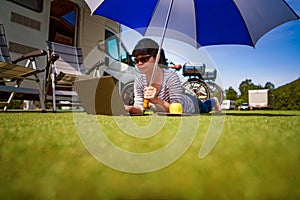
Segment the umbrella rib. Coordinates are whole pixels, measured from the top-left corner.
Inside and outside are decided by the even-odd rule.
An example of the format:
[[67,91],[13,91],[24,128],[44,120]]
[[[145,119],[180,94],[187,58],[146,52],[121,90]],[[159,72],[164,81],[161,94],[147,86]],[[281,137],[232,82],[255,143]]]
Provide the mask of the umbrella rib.
[[194,11],[195,23],[194,27],[196,27],[195,30],[195,37],[196,41],[195,39],[196,44],[196,48],[199,48],[200,44],[198,43],[199,39],[198,41],[199,37],[198,39],[198,34],[197,19],[197,12],[195,8],[196,8],[196,4],[195,0],[193,0],[194,4]]
[[283,0],[284,3],[296,17],[299,21],[300,20],[300,16],[298,16],[298,15],[290,6],[285,0]]

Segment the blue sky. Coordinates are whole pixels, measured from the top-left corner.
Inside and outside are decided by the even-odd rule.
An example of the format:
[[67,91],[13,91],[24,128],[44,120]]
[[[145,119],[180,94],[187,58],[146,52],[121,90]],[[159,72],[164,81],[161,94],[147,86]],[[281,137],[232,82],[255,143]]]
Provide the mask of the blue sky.
[[[186,62],[204,62],[208,68],[216,68],[218,73],[217,83],[223,86],[224,89],[228,89],[231,85],[238,93],[239,84],[246,79],[251,79],[254,84],[259,84],[264,86],[266,82],[272,82],[277,87],[281,86],[294,80],[300,77],[300,21],[295,20],[277,27],[264,35],[256,44],[255,48],[247,46],[237,45],[222,45],[202,47],[197,50],[190,46],[171,39],[165,39],[163,47],[166,51],[167,57],[171,60],[176,63],[184,64]],[[127,48],[130,52],[138,40],[142,38],[142,36],[133,33],[125,28],[122,36]],[[287,1],[297,14],[300,15],[300,0],[287,0]],[[154,38],[158,43],[160,39]]]
[[[226,89],[231,86],[238,91],[238,87],[241,82],[247,78],[252,80],[253,84],[259,84],[263,86],[268,81],[272,82],[277,87],[295,80],[300,77],[300,21],[291,21],[277,27],[266,34],[258,41],[255,48],[235,45],[204,47],[213,60],[219,71],[221,76],[222,76],[223,86]],[[291,0],[286,2],[295,10],[298,15],[300,15],[300,0]]]

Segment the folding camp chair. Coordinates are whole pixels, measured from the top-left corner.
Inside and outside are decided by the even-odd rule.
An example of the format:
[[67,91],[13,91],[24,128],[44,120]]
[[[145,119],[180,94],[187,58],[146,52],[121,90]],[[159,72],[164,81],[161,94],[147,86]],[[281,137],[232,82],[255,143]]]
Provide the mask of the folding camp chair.
[[[38,50],[24,55],[20,57],[13,61],[11,59],[6,41],[5,32],[3,24],[0,24],[0,98],[2,101],[0,104],[4,111],[6,111],[8,106],[10,105],[13,99],[30,100],[36,99],[40,101],[41,108],[43,112],[46,112],[44,101],[44,92],[39,79],[38,74],[43,72],[44,70],[37,69],[36,64],[36,58],[38,57],[47,55],[47,52],[43,50]],[[20,87],[23,80],[28,80],[36,82],[36,88]],[[28,60],[25,66],[17,65],[16,63],[24,60]]]
[[81,78],[87,78],[83,64],[83,60],[81,48],[57,43],[53,42],[47,41],[48,52],[49,56],[55,54],[59,54],[59,59],[55,62],[54,62],[50,68],[46,73],[46,85],[45,90],[46,96],[46,102],[52,104],[53,112],[57,112],[57,106],[70,106],[77,107],[81,105],[77,93],[73,89],[74,83],[76,79]]

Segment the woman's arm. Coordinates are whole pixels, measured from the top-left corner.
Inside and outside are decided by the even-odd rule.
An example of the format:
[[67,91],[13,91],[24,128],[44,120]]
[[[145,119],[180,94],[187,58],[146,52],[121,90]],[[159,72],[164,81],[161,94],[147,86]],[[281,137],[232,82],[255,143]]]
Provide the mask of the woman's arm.
[[132,114],[143,114],[144,112],[143,106],[144,96],[144,83],[145,85],[143,78],[144,80],[143,76],[138,76],[140,77],[137,77],[134,83],[134,105],[132,106],[125,106],[126,111]]
[[144,90],[144,98],[149,99],[150,103],[154,104],[156,108],[155,109],[155,110],[159,110],[168,112],[169,110],[169,104],[168,102],[161,99],[157,96],[157,93],[158,89],[154,86],[149,86],[151,87],[146,87]]
[[169,106],[170,104],[168,102],[161,99],[156,96],[156,97],[151,100],[150,102],[152,103],[157,107],[156,110],[162,110],[166,112],[169,112]]

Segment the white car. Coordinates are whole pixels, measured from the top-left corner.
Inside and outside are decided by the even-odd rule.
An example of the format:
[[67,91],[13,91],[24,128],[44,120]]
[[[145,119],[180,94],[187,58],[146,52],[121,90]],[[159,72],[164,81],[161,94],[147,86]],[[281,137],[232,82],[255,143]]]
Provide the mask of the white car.
[[250,108],[248,103],[242,103],[240,107],[240,110],[249,110]]

